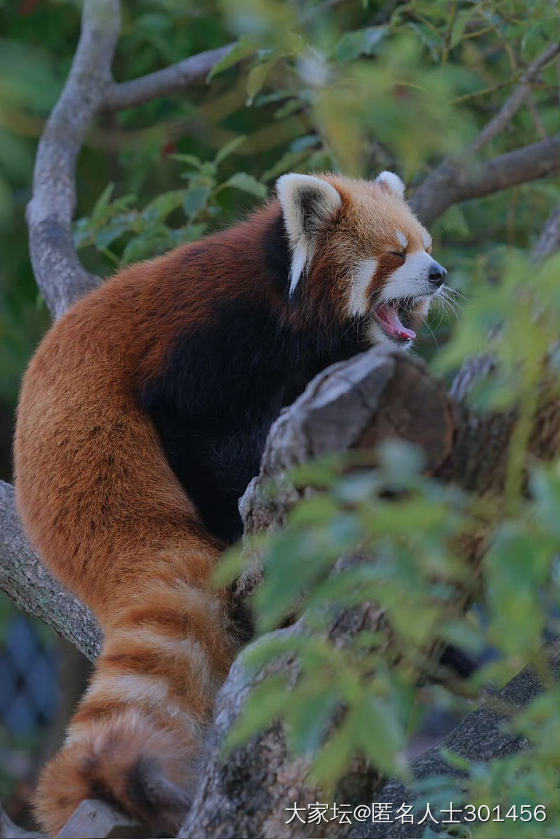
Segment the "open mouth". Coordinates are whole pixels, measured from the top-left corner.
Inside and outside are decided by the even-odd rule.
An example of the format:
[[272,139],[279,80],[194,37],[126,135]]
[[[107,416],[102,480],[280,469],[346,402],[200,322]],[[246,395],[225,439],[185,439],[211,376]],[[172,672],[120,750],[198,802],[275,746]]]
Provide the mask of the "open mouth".
[[415,331],[406,326],[404,322],[412,315],[412,301],[409,299],[400,299],[382,303],[375,309],[374,316],[376,321],[390,338],[402,342],[410,341],[416,338]]

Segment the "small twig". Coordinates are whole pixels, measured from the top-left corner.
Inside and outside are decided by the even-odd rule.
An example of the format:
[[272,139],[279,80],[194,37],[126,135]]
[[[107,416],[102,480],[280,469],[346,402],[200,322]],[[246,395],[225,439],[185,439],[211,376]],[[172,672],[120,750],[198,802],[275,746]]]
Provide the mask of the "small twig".
[[[464,197],[460,197],[461,190],[455,190],[456,181],[464,180],[468,182],[468,171],[474,169],[473,157],[478,152],[498,134],[504,129],[525,101],[540,70],[560,53],[560,44],[555,43],[549,46],[530,66],[520,77],[521,82],[496,115],[485,127],[462,155],[461,161],[447,158],[424,180],[414,195],[412,202],[424,222],[429,224],[452,204],[471,197],[477,197],[523,181],[516,180],[490,189],[485,193],[475,192],[470,196],[465,184]],[[493,168],[493,160],[478,168],[480,172],[489,171]],[[449,189],[451,200],[447,203],[447,197],[441,190]],[[528,169],[527,181],[543,175],[531,175]],[[523,148],[509,154],[519,154],[523,158]],[[538,151],[539,143],[526,148]],[[498,162],[507,156],[496,158]]]
[[537,134],[543,139],[548,136],[548,134],[540,116],[532,91],[527,98],[527,107],[531,115]]
[[450,51],[453,34],[453,30],[457,16],[458,8],[458,1],[456,0],[453,3],[445,40],[445,46],[442,53],[441,63],[445,66]]
[[560,44],[552,44],[539,56],[532,63],[529,67],[521,76],[521,82],[490,122],[485,127],[471,145],[469,151],[472,153],[477,152],[503,130],[526,100],[532,88],[532,84],[540,71],[560,53]]
[[205,80],[210,70],[226,57],[236,44],[232,43],[223,47],[202,52],[163,69],[133,80],[121,83],[113,83],[107,88],[102,106],[109,110],[119,110],[139,105],[160,97],[175,93],[197,82]]
[[522,71],[519,71],[507,79],[492,85],[470,92],[461,95],[456,97],[452,100],[452,105],[462,104],[491,94],[511,85],[522,77]]

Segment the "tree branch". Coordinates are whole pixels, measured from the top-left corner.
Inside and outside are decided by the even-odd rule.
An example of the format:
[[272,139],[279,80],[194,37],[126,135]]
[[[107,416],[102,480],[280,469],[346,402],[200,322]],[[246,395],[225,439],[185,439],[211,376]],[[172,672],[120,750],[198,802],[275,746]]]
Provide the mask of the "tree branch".
[[212,68],[225,58],[235,45],[233,43],[220,48],[208,50],[187,58],[173,65],[139,78],[123,83],[112,83],[106,90],[103,103],[103,107],[109,110],[119,110],[142,104],[161,96],[165,96],[176,92],[197,82],[204,80]]
[[27,831],[14,824],[8,816],[0,804],[0,836],[5,837],[5,839],[38,839],[43,835],[37,832]]
[[[465,151],[462,162],[452,158],[447,158],[429,174],[417,190],[411,202],[424,223],[428,224],[444,212],[452,204],[478,195],[467,195],[463,198],[453,199],[447,204],[441,198],[442,191],[453,185],[455,178],[462,175],[463,171],[475,167],[474,155],[503,130],[524,103],[540,70],[560,53],[560,44],[552,44],[539,56],[532,63],[522,77],[519,84],[497,113]],[[496,191],[505,187],[499,186],[489,192]],[[435,205],[436,209],[430,211],[430,205]],[[439,210],[438,200],[442,202]],[[531,175],[525,180],[532,180]],[[507,182],[506,186],[514,185]]]
[[[529,747],[529,743],[523,738],[508,731],[507,723],[512,714],[538,697],[543,691],[543,685],[532,671],[524,670],[513,679],[495,696],[489,697],[482,707],[470,713],[435,747],[422,754],[413,766],[413,777],[418,780],[444,775],[460,777],[460,772],[449,764],[442,755],[442,749],[449,750],[474,762],[489,762]],[[418,836],[418,825],[394,822],[386,824],[357,824],[350,832],[351,839],[413,839]],[[391,803],[395,812],[402,803],[414,804],[417,812],[424,813],[428,799],[421,799],[403,784],[392,780],[376,796],[376,801]],[[548,652],[551,671],[556,679],[560,678],[560,655],[557,642]]]
[[447,160],[420,186],[410,201],[411,205],[424,224],[429,225],[453,204],[485,196],[518,184],[544,177],[560,170],[560,133],[545,140],[496,157],[483,163],[461,162],[454,160]]
[[120,12],[118,0],[86,0],[83,11],[81,36],[68,78],[61,95],[47,123],[38,148],[33,181],[33,196],[27,210],[30,239],[30,253],[36,281],[54,317],[60,317],[72,303],[97,284],[97,279],[85,270],[78,259],[73,243],[71,223],[76,201],[75,169],[77,157],[93,118],[102,103],[111,81],[110,68],[120,29]]
[[[428,473],[482,495],[501,493],[505,479],[508,445],[515,421],[512,412],[479,418],[451,398],[417,358],[375,349],[323,371],[308,386],[303,395],[279,417],[269,434],[259,476],[251,482],[240,504],[246,533],[283,525],[286,515],[302,495],[287,480],[288,470],[312,457],[331,451],[362,447],[370,449],[385,439],[403,439],[423,447]],[[205,769],[192,809],[178,836],[217,839],[230,836],[301,837],[309,834],[301,823],[282,825],[286,806],[296,800],[299,805],[316,800],[317,792],[310,783],[308,763],[289,756],[280,726],[273,726],[225,758],[221,747],[247,698],[262,676],[249,674],[240,655],[218,698],[216,720],[202,763]],[[531,448],[540,458],[551,459],[560,452],[560,400],[553,398],[534,427]],[[336,616],[328,637],[338,645],[353,633],[381,625],[383,613],[372,605],[372,611]],[[378,801],[382,778],[364,766],[352,778],[344,801]],[[259,580],[258,569],[243,576],[238,591],[247,596]],[[328,832],[316,835],[348,836],[349,826],[331,824],[313,827]],[[468,551],[475,568],[482,556],[482,540],[473,539]],[[306,632],[304,616],[297,624],[276,633],[285,637]],[[275,672],[291,672],[292,660],[275,665]],[[268,488],[271,478],[275,479],[274,494]]]
[[42,620],[81,651],[92,662],[101,649],[101,631],[91,610],[66,589],[49,573],[31,547],[24,533],[15,508],[15,494],[12,486],[0,481],[0,589],[5,591],[22,611]]
[[560,44],[551,44],[544,52],[535,59],[521,78],[520,83],[495,116],[487,124],[468,149],[471,154],[479,151],[504,129],[527,99],[532,89],[533,84],[541,70],[556,57],[560,54]]
[[533,254],[534,258],[540,261],[551,255],[556,251],[560,249],[560,202],[551,213],[533,250]]

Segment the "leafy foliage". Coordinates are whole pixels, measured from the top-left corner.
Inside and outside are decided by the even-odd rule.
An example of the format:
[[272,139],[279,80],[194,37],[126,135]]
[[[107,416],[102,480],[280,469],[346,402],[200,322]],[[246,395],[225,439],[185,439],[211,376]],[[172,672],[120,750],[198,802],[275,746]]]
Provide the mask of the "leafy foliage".
[[[480,412],[517,409],[517,419],[509,445],[504,498],[472,495],[423,475],[420,452],[404,443],[386,443],[376,454],[338,455],[297,468],[289,478],[295,486],[315,489],[294,508],[283,528],[229,554],[219,571],[221,584],[240,570],[256,549],[264,562],[264,580],[254,598],[257,627],[262,633],[278,627],[290,616],[303,616],[310,633],[295,637],[264,636],[247,658],[247,664],[266,673],[231,738],[233,746],[277,719],[283,719],[292,749],[312,761],[313,777],[334,788],[356,753],[370,759],[381,772],[411,781],[406,748],[428,712],[464,708],[465,697],[475,697],[485,686],[499,687],[528,665],[534,668],[550,688],[527,707],[511,716],[510,729],[530,740],[531,749],[487,764],[471,763],[452,754],[444,756],[467,772],[464,782],[436,778],[428,798],[447,792],[444,800],[496,806],[545,805],[551,836],[560,822],[557,794],[558,760],[558,691],[542,646],[559,632],[560,577],[558,573],[560,481],[559,464],[539,465],[527,452],[543,386],[543,371],[548,368],[547,397],[559,389],[555,344],[560,306],[557,282],[560,256],[553,257],[537,270],[519,251],[502,254],[499,283],[466,303],[463,315],[444,351],[434,359],[434,368],[448,370],[486,345],[498,361],[494,375],[472,399]],[[457,694],[454,681],[419,688],[419,673],[436,675],[435,652],[437,641],[455,645],[485,662]],[[328,630],[338,615],[373,606],[381,617],[370,629],[346,640],[343,647],[333,641]],[[479,532],[488,543],[481,578],[463,548]],[[297,662],[281,684],[278,676],[265,677],[273,660],[290,654]],[[538,836],[542,828],[534,821],[516,821],[515,835]],[[476,824],[468,836],[500,836],[495,824]],[[475,598],[478,606],[464,616],[461,604]],[[294,701],[284,701],[288,688]]]
[[[295,657],[299,677],[289,683],[293,701],[285,703],[286,684],[264,680],[236,734],[238,743],[274,718],[284,717],[292,748],[311,757],[317,779],[333,785],[356,750],[364,753],[384,772],[408,777],[407,745],[430,707],[465,707],[450,685],[417,687],[418,671],[434,669],[430,649],[436,637],[477,653],[491,645],[495,655],[464,690],[475,694],[488,680],[498,684],[529,662],[546,672],[540,644],[557,626],[560,480],[557,465],[539,466],[527,454],[531,425],[538,405],[540,373],[558,324],[557,259],[536,270],[528,254],[549,210],[560,198],[558,183],[548,179],[448,210],[434,225],[434,250],[467,300],[459,320],[437,312],[419,350],[448,378],[467,355],[488,348],[488,333],[493,330],[492,350],[500,362],[496,373],[474,397],[481,410],[518,408],[518,419],[509,452],[506,499],[502,504],[479,500],[423,477],[418,453],[394,444],[380,452],[377,465],[334,458],[302,469],[293,479],[318,491],[294,511],[284,530],[263,542],[267,577],[255,601],[259,630],[265,632],[293,613],[304,613],[315,633],[283,646],[274,635],[256,647],[251,665],[258,668],[281,654]],[[367,175],[388,167],[400,172],[412,188],[446,154],[460,154],[504,102],[528,64],[560,35],[558,9],[548,0],[516,0],[407,0],[400,2],[325,3],[321,0],[201,0],[195,9],[179,0],[125,0],[122,35],[113,70],[117,80],[133,78],[237,37],[237,47],[209,74],[206,84],[114,115],[101,114],[79,162],[76,243],[91,269],[102,273],[198,237],[232,220],[269,192],[276,177],[286,171],[332,169]],[[19,375],[49,319],[35,289],[28,259],[24,216],[37,140],[68,69],[79,32],[79,4],[69,0],[0,0],[0,250],[0,399],[14,403]],[[558,689],[553,686],[510,723],[532,741],[531,750],[486,766],[470,764],[463,794],[470,801],[546,803],[550,836],[558,834]],[[557,130],[558,68],[552,63],[543,70],[528,103],[483,152],[489,156],[506,152]],[[334,648],[325,630],[335,611],[364,608],[374,600],[388,620],[349,640],[343,650]],[[491,542],[481,591],[459,549],[456,534],[471,529],[483,506]],[[463,616],[456,604],[456,593],[474,591],[485,609]],[[224,563],[222,578],[239,570],[242,559],[237,553]],[[539,835],[539,824],[515,822],[518,835]],[[558,370],[557,349],[549,360],[552,379]],[[493,825],[477,825],[475,835],[488,836]],[[336,734],[324,735],[337,722]]]
[[[141,210],[130,208],[137,196],[129,195],[113,200],[114,183],[109,184],[99,197],[89,217],[83,217],[76,223],[74,241],[77,249],[91,246],[117,264],[128,264],[168,250],[182,243],[194,241],[206,233],[211,221],[222,212],[218,197],[223,190],[232,188],[264,200],[267,193],[266,187],[253,176],[243,171],[236,172],[224,181],[218,183],[218,167],[243,141],[242,137],[231,141],[218,152],[214,160],[203,162],[193,154],[173,154],[172,158],[191,167],[180,176],[189,182],[186,188],[161,193]],[[126,236],[126,245],[119,256],[110,248]],[[180,214],[182,223],[178,226],[170,226],[167,219]]]

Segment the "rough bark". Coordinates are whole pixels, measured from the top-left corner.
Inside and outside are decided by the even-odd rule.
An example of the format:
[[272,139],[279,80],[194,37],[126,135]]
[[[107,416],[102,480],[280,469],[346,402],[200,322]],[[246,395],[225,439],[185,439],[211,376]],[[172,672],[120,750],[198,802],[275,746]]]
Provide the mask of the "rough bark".
[[540,236],[533,249],[533,256],[538,261],[543,260],[555,252],[560,249],[560,204],[558,204],[551,213]]
[[4,590],[21,610],[46,622],[60,635],[69,641],[91,660],[97,658],[101,645],[101,631],[90,609],[68,591],[48,572],[32,549],[23,531],[15,506],[13,486],[0,481],[0,531],[1,535],[0,589]]
[[43,835],[39,833],[25,830],[14,824],[0,805],[0,836],[5,837],[8,839],[37,839]]
[[[401,439],[421,445],[426,455],[427,472],[481,494],[499,494],[503,487],[508,444],[515,420],[513,413],[480,418],[455,401],[429,374],[423,362],[406,355],[372,350],[354,359],[334,366],[320,374],[293,405],[282,414],[270,431],[259,477],[252,481],[240,504],[247,532],[281,526],[287,513],[300,496],[285,477],[289,469],[314,455],[361,446],[370,447],[385,439]],[[235,753],[224,758],[220,747],[256,680],[244,667],[242,654],[218,697],[216,722],[205,753],[203,777],[192,810],[178,835],[185,837],[195,834],[205,839],[230,836],[257,837],[301,837],[309,835],[309,828],[296,821],[282,827],[286,806],[294,802],[305,805],[317,800],[317,791],[309,787],[307,763],[289,758],[281,728],[275,725]],[[542,457],[552,458],[560,449],[560,403],[553,399],[545,406],[534,430],[532,448]],[[377,801],[382,780],[372,772],[364,772],[351,789],[359,802]],[[314,835],[348,836],[349,825],[313,825]],[[237,594],[247,596],[260,579],[259,569],[253,569],[242,578]],[[348,627],[346,620],[336,621],[330,636],[335,643],[343,643]],[[507,740],[496,736],[486,753],[488,759],[502,753]],[[487,733],[482,725],[479,734],[471,728],[473,750],[482,749]],[[482,543],[476,538],[469,547],[474,563],[481,557]],[[305,632],[305,618],[278,634]],[[273,476],[277,485],[273,495],[267,490],[267,483]],[[382,613],[375,613],[375,621],[382,621]]]
[[418,189],[411,200],[411,205],[424,224],[429,225],[454,204],[485,196],[518,184],[541,178],[552,174],[560,169],[560,133],[542,141],[510,152],[481,163],[470,156],[468,151],[462,160],[448,160],[437,169]]
[[[442,753],[443,748],[474,762],[486,762],[504,757],[530,746],[526,739],[507,731],[507,722],[512,713],[528,704],[543,692],[543,685],[532,670],[524,670],[513,679],[495,696],[490,697],[482,707],[467,715],[450,734],[446,736],[438,746],[428,750],[413,764],[413,777],[418,780],[444,775],[460,777],[461,773],[447,762]],[[351,839],[414,839],[419,833],[418,825],[395,822],[391,824],[356,824],[349,833]],[[390,781],[376,795],[375,801],[392,803],[395,812],[402,803],[414,805],[417,813],[424,813],[428,799],[421,798],[402,783]],[[550,651],[551,670],[557,680],[560,676],[560,656],[557,644]]]
[[235,45],[230,44],[223,47],[206,51],[190,57],[170,66],[142,77],[121,83],[114,83],[106,89],[102,106],[108,110],[119,110],[145,103],[161,96],[165,96],[175,93],[197,82],[204,81],[211,69],[223,59]]
[[111,64],[120,29],[120,10],[118,0],[85,0],[81,36],[69,75],[61,95],[47,123],[37,151],[33,184],[33,196],[27,210],[31,258],[36,281],[54,317],[62,315],[71,304],[97,284],[97,279],[84,269],[78,258],[73,244],[71,224],[76,202],[76,187],[75,170],[77,157],[95,115],[104,99],[106,91],[111,83]]

